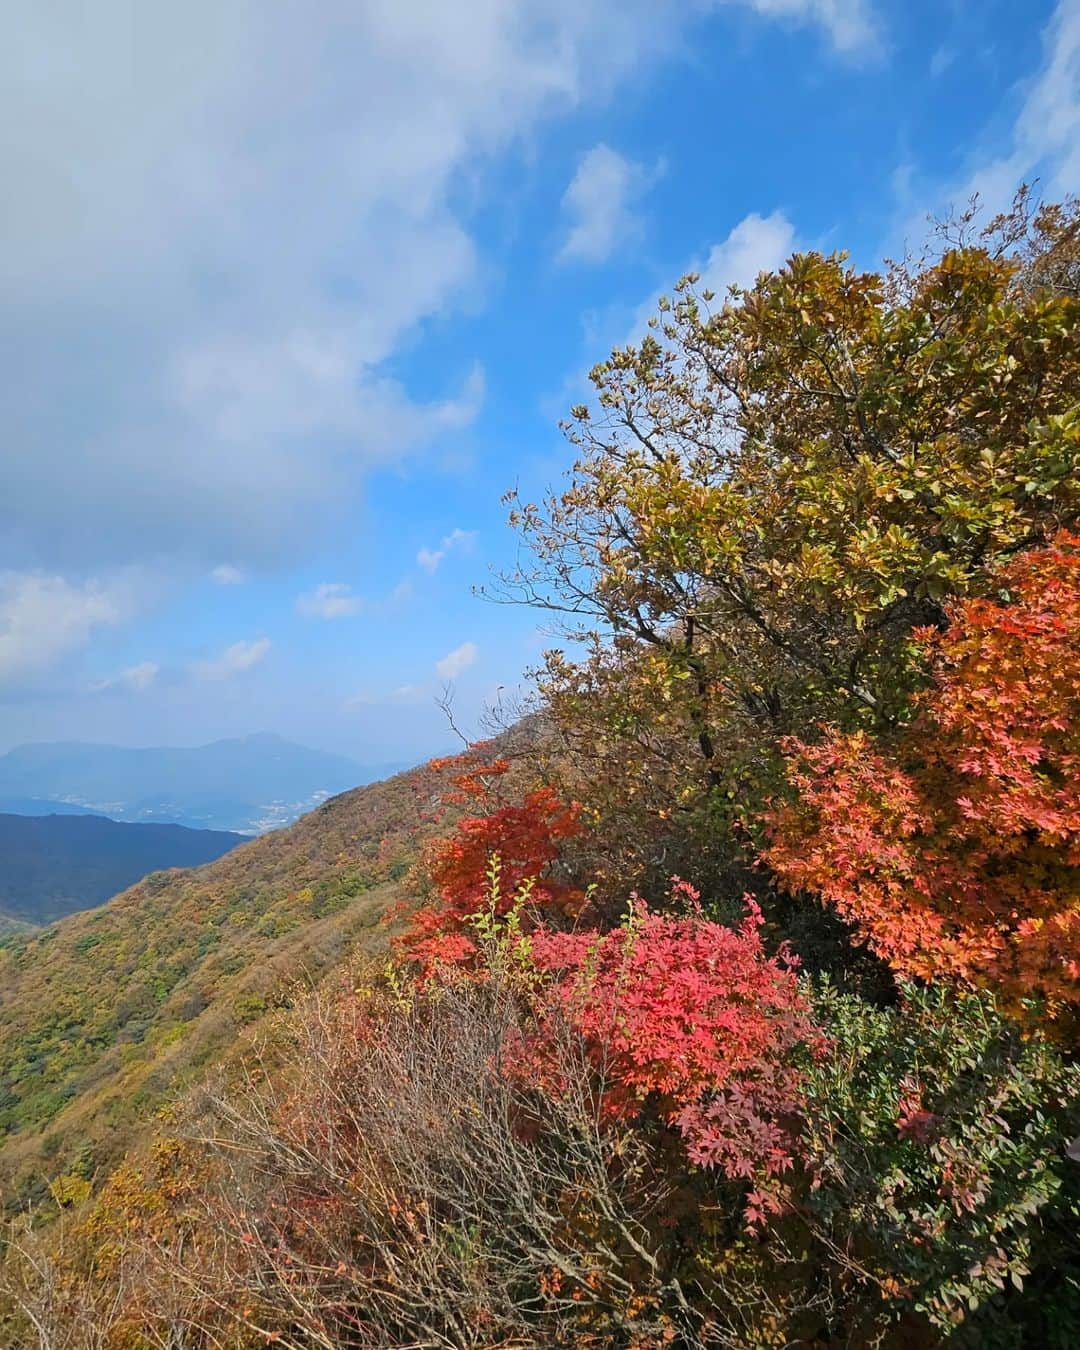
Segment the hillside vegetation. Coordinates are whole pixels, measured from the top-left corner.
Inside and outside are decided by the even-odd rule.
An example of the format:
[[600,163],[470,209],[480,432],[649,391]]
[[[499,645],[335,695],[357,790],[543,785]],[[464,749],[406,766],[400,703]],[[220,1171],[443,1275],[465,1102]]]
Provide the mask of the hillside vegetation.
[[[526,549],[499,593],[560,615],[576,645],[549,652],[537,677],[537,716],[511,734],[335,803],[197,873],[139,886],[104,909],[34,939],[9,939],[0,980],[14,1179],[38,1210],[12,1219],[0,1285],[0,1327],[12,1346],[72,1350],[517,1350],[1030,1347],[1071,1350],[1080,1332],[1080,207],[1035,205],[1028,193],[983,229],[970,213],[939,230],[923,256],[875,273],[811,252],[719,299],[685,278],[642,340],[594,367],[595,405],[574,408],[568,430],[578,456],[561,491],[512,506]],[[406,899],[387,944],[372,927],[394,897]]]
[[152,871],[198,865],[212,861],[243,841],[243,836],[226,832],[193,830],[181,826],[121,823],[90,815],[57,815],[28,817],[0,813],[0,917],[44,925],[77,911],[98,905]]
[[359,939],[384,942],[377,926],[424,835],[426,819],[438,797],[437,776],[424,769],[333,798],[293,826],[246,843],[212,864],[188,871],[153,873],[105,906],[35,934],[16,933],[0,940],[0,1124],[5,1199],[9,1205],[46,1193],[48,1179],[77,1165],[83,1175],[102,1175],[131,1140],[131,1130],[196,1069],[213,1061],[234,1043],[240,1030],[292,996],[294,983],[316,981]]

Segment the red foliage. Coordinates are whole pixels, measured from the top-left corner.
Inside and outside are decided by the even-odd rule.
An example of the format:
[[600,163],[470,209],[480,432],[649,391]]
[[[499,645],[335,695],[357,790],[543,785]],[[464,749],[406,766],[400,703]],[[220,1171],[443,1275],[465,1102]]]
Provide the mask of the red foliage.
[[551,981],[547,1014],[566,1018],[583,1039],[593,1064],[610,1085],[606,1105],[616,1116],[634,1115],[648,1100],[684,1137],[690,1158],[702,1166],[719,1168],[727,1177],[776,1176],[792,1165],[794,1142],[785,1120],[799,1110],[800,1094],[796,1050],[822,1044],[792,971],[794,959],[785,951],[769,959],[760,942],[761,913],[748,897],[748,915],[737,931],[706,919],[698,912],[682,917],[654,913],[637,900],[626,925],[605,933],[558,933],[542,928],[529,940],[533,962]]
[[[580,833],[577,805],[563,803],[549,786],[529,792],[520,804],[505,806],[485,816],[462,819],[450,836],[437,842],[428,854],[428,872],[439,894],[439,902],[419,910],[401,943],[406,952],[426,969],[440,963],[465,961],[476,949],[468,933],[471,918],[493,909],[496,915],[505,914],[514,904],[524,883],[532,883],[531,900],[538,907],[573,911],[583,898],[580,890],[550,877],[550,866],[558,859],[561,842]],[[493,887],[491,871],[497,859],[498,881]]]
[[901,974],[990,986],[1014,1002],[1032,994],[1046,998],[1051,1016],[1080,1001],[1080,536],[1062,534],[1054,544],[1019,557],[1000,574],[1008,600],[971,599],[954,605],[947,632],[921,631],[916,637],[935,664],[935,684],[920,697],[916,720],[893,748],[878,748],[864,735],[833,735],[816,747],[792,742],[788,776],[798,798],[773,812],[771,844],[762,855],[789,888],[816,892],[859,926],[872,947]]
[[[612,930],[555,931],[550,919],[580,913],[582,892],[551,877],[563,841],[580,832],[577,807],[564,804],[550,788],[539,788],[518,803],[463,821],[429,853],[428,867],[439,901],[419,911],[400,945],[427,977],[439,970],[468,968],[474,978],[487,979],[487,948],[473,921],[480,915],[506,916],[527,892],[530,910],[522,926],[505,929],[519,972],[530,972],[521,987],[536,1033],[514,1046],[513,1073],[556,1096],[564,1087],[550,1053],[561,1029],[571,1028],[603,1085],[603,1107],[611,1119],[632,1119],[648,1107],[682,1134],[690,1160],[734,1178],[774,1178],[793,1165],[794,1139],[789,1127],[801,1104],[797,1050],[822,1044],[794,976],[795,959],[785,950],[770,959],[761,944],[762,913],[748,896],[748,915],[737,930],[708,920],[701,915],[698,893],[687,883],[674,879],[672,898],[691,910],[687,916],[655,914],[636,897],[626,923]],[[746,1213],[752,1222],[762,1219],[772,1197],[759,1186]]]
[[898,1136],[925,1145],[934,1141],[942,1124],[942,1118],[924,1107],[922,1093],[918,1083],[910,1078],[905,1078],[901,1083],[901,1093],[896,1124]]
[[443,801],[447,803],[461,803],[471,800],[484,800],[489,797],[493,780],[507,774],[511,763],[503,757],[485,762],[481,754],[491,742],[477,742],[462,754],[433,759],[428,766],[439,774],[452,767],[455,771],[451,778],[451,790],[443,794]]

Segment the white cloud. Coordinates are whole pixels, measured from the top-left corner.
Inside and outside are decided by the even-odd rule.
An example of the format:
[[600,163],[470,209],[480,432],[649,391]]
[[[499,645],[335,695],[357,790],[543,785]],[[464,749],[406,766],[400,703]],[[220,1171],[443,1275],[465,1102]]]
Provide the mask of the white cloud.
[[[678,7],[633,0],[475,0],[464,23],[459,5],[330,0],[313,7],[221,0],[140,6],[136,23],[125,0],[95,4],[23,5],[0,50],[0,175],[5,186],[0,342],[8,355],[0,374],[5,416],[5,491],[0,502],[0,546],[18,566],[95,569],[153,555],[192,559],[206,571],[224,555],[245,566],[308,547],[295,519],[318,511],[325,531],[350,511],[372,466],[402,459],[468,424],[484,397],[482,371],[448,373],[441,394],[420,402],[386,367],[423,324],[474,298],[481,270],[465,206],[495,189],[481,174],[555,115],[608,96],[625,75],[676,51],[692,25],[724,7],[722,0],[690,0]],[[764,17],[817,24],[845,52],[869,41],[871,29],[862,0],[741,0]],[[467,173],[479,192],[456,191]]]
[[242,585],[247,579],[246,575],[243,570],[229,564],[221,564],[212,569],[209,576],[216,584],[224,586]]
[[952,66],[955,60],[955,52],[945,47],[938,47],[932,55],[929,67],[930,74],[934,78],[939,78]]
[[438,661],[435,667],[439,676],[445,680],[453,680],[470,668],[476,661],[480,651],[474,642],[465,642]]
[[299,597],[296,603],[297,611],[304,616],[329,620],[351,617],[361,613],[387,613],[406,603],[412,597],[412,583],[406,578],[396,584],[388,594],[380,598],[369,600],[354,593],[347,583],[323,583]]
[[701,276],[700,288],[712,290],[719,298],[723,298],[729,285],[745,288],[752,286],[760,272],[775,270],[783,265],[795,248],[795,228],[782,211],[776,210],[764,217],[757,213],[748,214],[733,228],[722,242],[712,247],[704,264],[697,268]]
[[898,203],[903,202],[910,202],[916,171],[915,165],[909,161],[902,161],[895,166],[891,175],[891,185],[894,196]]
[[[680,268],[672,267],[668,275],[674,278],[691,272],[699,276],[698,291],[709,290],[714,294],[716,307],[724,303],[729,284],[745,288],[752,285],[760,272],[774,270],[782,266],[799,246],[795,227],[782,210],[776,209],[766,216],[752,212],[739,221],[721,241],[711,246],[706,256],[686,260]],[[655,290],[637,306],[630,323],[626,325],[626,311],[622,309],[598,316],[586,314],[583,329],[586,348],[594,360],[596,351],[638,345],[649,330],[649,322],[657,316],[660,297],[673,294],[671,286]],[[576,370],[565,382],[556,399],[550,399],[550,416],[561,416],[566,402],[588,404],[596,392],[589,380]]]
[[[939,216],[948,209],[963,210],[977,193],[987,216],[1007,208],[1020,184],[1038,178],[1041,194],[1051,200],[1080,191],[1080,0],[1060,0],[1042,34],[1042,60],[1039,68],[1027,82],[1003,155],[973,155],[971,171],[951,184],[920,182],[919,196],[924,204],[917,212],[912,207],[913,192],[897,192],[898,224],[892,247],[897,251],[911,243],[920,244],[927,234],[927,216]],[[911,174],[900,179],[900,188],[910,187]],[[995,125],[995,141],[1000,139]]]
[[430,690],[426,687],[413,684],[406,684],[396,688],[390,695],[388,701],[395,704],[415,704],[421,702],[430,697]]
[[[766,217],[752,212],[738,222],[721,242],[713,245],[704,259],[693,260],[681,270],[699,274],[698,292],[708,290],[715,294],[717,306],[726,300],[728,287],[734,285],[745,289],[753,285],[760,272],[775,270],[784,264],[796,247],[796,228],[782,211],[776,209]],[[662,291],[656,291],[638,308],[632,326],[623,339],[623,345],[638,344],[647,330],[648,321],[656,315]]]
[[1013,129],[1013,143],[1010,153],[977,169],[963,190],[962,202],[976,190],[992,210],[1006,205],[1021,180],[1042,173],[1044,189],[1054,196],[1080,190],[1080,0],[1060,0],[1043,34],[1043,65],[1030,84]]
[[356,707],[371,707],[388,705],[401,706],[416,705],[433,697],[433,692],[427,685],[405,684],[386,694],[378,694],[368,690],[363,690],[345,700],[343,707],[347,710]]
[[327,620],[353,616],[359,613],[365,606],[363,598],[353,594],[349,585],[342,583],[323,583],[309,593],[300,596],[296,603],[298,612],[308,617],[315,617]]
[[589,150],[581,159],[563,198],[563,210],[569,221],[569,229],[558,255],[560,261],[599,263],[607,260],[619,245],[634,237],[640,227],[635,208],[652,177],[643,167],[602,143]]
[[120,689],[142,692],[149,688],[155,681],[160,670],[159,664],[153,661],[145,661],[126,669],[113,676],[97,682],[91,687],[94,692],[102,692]]
[[70,581],[62,576],[35,572],[26,573],[0,572],[0,684],[13,684],[47,670],[61,660],[84,646],[96,629],[116,625],[130,616],[135,607],[135,589],[129,579]]
[[200,679],[213,681],[226,679],[233,675],[251,668],[263,660],[271,648],[271,641],[264,637],[254,641],[239,641],[227,647],[219,657],[213,660],[196,663],[192,672]]
[[760,15],[767,18],[787,18],[800,22],[820,25],[829,35],[835,48],[845,54],[872,53],[877,49],[879,42],[878,30],[869,0],[743,0]]
[[436,548],[423,547],[418,551],[416,559],[418,565],[430,573],[434,573],[449,552],[457,548],[468,549],[476,539],[476,532],[455,527],[451,532],[444,537]]

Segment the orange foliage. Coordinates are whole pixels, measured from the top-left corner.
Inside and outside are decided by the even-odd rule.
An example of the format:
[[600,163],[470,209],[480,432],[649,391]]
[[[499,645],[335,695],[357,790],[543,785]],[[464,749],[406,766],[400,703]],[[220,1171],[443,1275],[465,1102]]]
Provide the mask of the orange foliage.
[[1017,558],[999,574],[1005,600],[971,599],[953,605],[947,631],[919,631],[915,637],[934,662],[935,682],[917,698],[917,717],[894,747],[877,747],[865,734],[833,735],[816,747],[792,741],[788,777],[798,797],[773,811],[771,844],[762,854],[788,888],[815,891],[861,928],[871,946],[901,974],[991,987],[1013,1004],[1026,996],[1042,996],[1052,1016],[1080,1005],[1080,592],[1080,537],[1062,533],[1054,544]]
[[[524,884],[531,884],[531,900],[540,908],[574,912],[584,899],[580,889],[552,877],[551,868],[559,856],[561,842],[581,833],[578,805],[564,803],[549,786],[529,791],[519,803],[503,806],[487,815],[462,819],[449,836],[437,841],[428,851],[427,870],[440,899],[418,911],[399,945],[426,970],[442,962],[465,960],[475,950],[469,930],[472,918],[491,909],[502,916],[515,904]],[[506,771],[501,762],[466,771],[456,781],[459,790],[477,798],[489,790],[484,779]]]
[[451,789],[445,792],[442,799],[444,803],[463,803],[470,800],[486,800],[490,796],[492,781],[506,774],[510,767],[510,760],[501,757],[486,763],[480,753],[489,747],[490,742],[475,742],[465,753],[433,759],[428,766],[439,774],[451,768],[455,770],[451,777]]

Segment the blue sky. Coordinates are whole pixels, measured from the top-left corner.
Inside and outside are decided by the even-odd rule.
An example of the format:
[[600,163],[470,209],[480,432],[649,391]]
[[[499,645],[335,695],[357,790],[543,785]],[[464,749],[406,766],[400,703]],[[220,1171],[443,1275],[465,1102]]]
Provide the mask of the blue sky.
[[447,678],[468,727],[501,688],[514,691],[549,639],[539,614],[489,605],[470,591],[515,555],[499,496],[515,484],[532,496],[557,481],[571,459],[556,422],[582,395],[588,366],[639,331],[654,297],[692,267],[722,286],[778,264],[796,247],[845,248],[866,265],[921,238],[925,217],[978,191],[995,208],[1035,175],[1050,197],[1080,188],[1080,0],[468,0],[328,0],[316,6],[254,0],[9,6],[1,60],[1,384],[6,423],[0,474],[0,749],[25,740],[72,738],[180,745],[267,729],[372,762],[420,757],[451,740],[433,698]]

